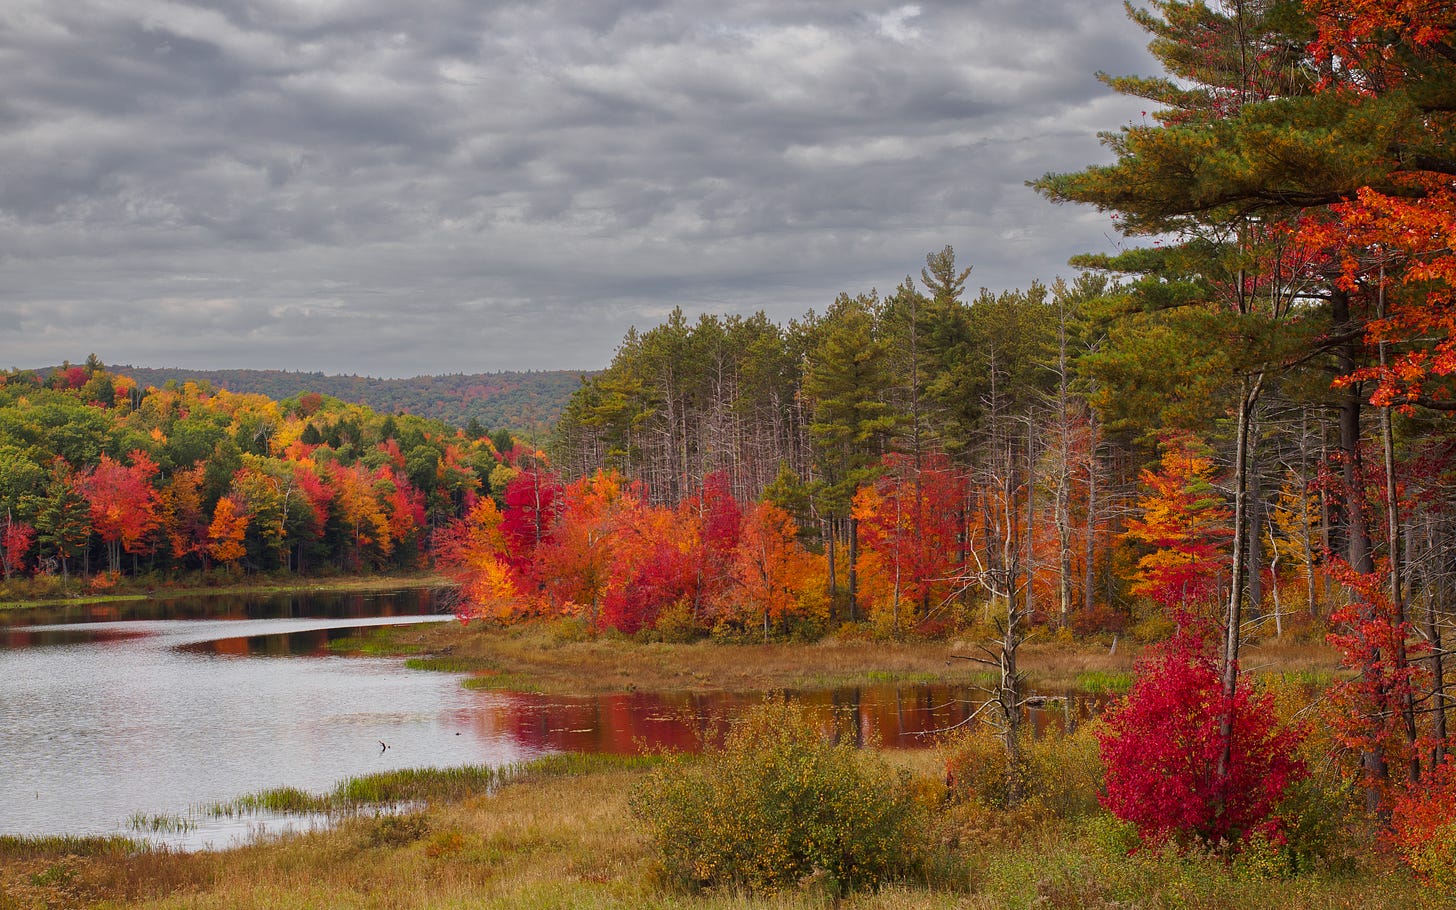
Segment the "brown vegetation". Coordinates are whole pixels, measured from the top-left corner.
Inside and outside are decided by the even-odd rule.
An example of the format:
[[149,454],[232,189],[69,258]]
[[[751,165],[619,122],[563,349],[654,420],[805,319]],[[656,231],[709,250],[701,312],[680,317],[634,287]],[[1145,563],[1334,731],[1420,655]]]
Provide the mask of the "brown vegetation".
[[[591,694],[619,691],[738,691],[802,690],[880,683],[971,683],[984,681],[984,670],[954,656],[974,653],[974,641],[886,641],[832,636],[815,643],[723,644],[707,641],[685,644],[646,642],[610,635],[588,637],[577,623],[531,624],[502,628],[481,624],[442,623],[381,630],[384,651],[435,657],[452,670],[474,670],[490,676],[502,676],[540,692]],[[1021,648],[1020,664],[1032,688],[1054,692],[1083,687],[1087,679],[1130,675],[1138,652],[1135,647],[1120,645],[1114,653],[1100,645],[1035,639]],[[1260,672],[1332,674],[1339,664],[1336,652],[1324,643],[1288,642],[1250,648],[1246,665]]]

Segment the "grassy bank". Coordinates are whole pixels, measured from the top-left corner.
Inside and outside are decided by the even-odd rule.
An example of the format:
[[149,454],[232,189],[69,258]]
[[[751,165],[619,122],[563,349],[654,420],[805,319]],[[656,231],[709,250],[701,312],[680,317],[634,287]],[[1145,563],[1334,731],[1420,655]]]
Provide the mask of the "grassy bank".
[[[346,818],[333,830],[291,836],[228,851],[187,854],[142,850],[118,841],[0,839],[0,908],[78,907],[179,908],[702,908],[799,908],[831,906],[831,899],[807,889],[766,897],[721,892],[687,894],[663,884],[651,843],[628,807],[629,795],[649,773],[641,761],[557,758],[489,789],[470,787],[428,793],[425,808],[400,816]],[[1145,851],[1131,856],[1101,816],[1069,822],[1033,811],[968,813],[944,807],[933,830],[945,858],[933,881],[904,882],[838,903],[847,908],[1238,908],[1281,910],[1449,906],[1376,851],[1349,857],[1285,878],[1252,864]],[[887,759],[908,769],[928,792],[938,786],[938,757],[932,752],[886,754]]]
[[433,573],[409,573],[394,575],[339,576],[320,576],[316,577],[259,575],[230,578],[226,576],[189,577],[173,582],[137,581],[127,580],[114,589],[103,592],[88,591],[80,581],[73,581],[70,592],[56,591],[60,584],[39,586],[25,582],[13,582],[0,588],[0,611],[62,605],[78,605],[206,595],[268,595],[301,592],[363,592],[448,586],[448,579]]
[[[471,688],[500,688],[562,694],[592,694],[635,690],[673,692],[804,690],[889,683],[985,684],[990,678],[984,666],[952,656],[975,653],[973,642],[843,640],[832,637],[813,643],[745,644],[639,642],[621,637],[582,638],[569,626],[530,624],[501,629],[480,624],[445,623],[381,629],[369,640],[369,652],[409,655],[412,668],[474,673],[466,682]],[[1019,664],[1036,690],[1121,691],[1129,684],[1138,650],[1121,645],[1114,654],[1099,645],[1034,640],[1021,648]],[[1259,670],[1327,678],[1337,671],[1337,654],[1325,644],[1290,640],[1255,645],[1246,651],[1246,664]]]

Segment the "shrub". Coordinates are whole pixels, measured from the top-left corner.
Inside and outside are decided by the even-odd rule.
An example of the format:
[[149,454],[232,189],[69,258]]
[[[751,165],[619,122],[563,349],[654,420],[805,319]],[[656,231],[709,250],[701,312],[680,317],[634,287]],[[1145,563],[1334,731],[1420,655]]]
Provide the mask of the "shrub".
[[[1098,754],[1095,727],[1085,726],[1067,734],[1051,729],[1038,738],[1023,734],[1020,744],[1021,761],[1016,773],[1018,788],[1024,803],[1035,803],[1052,818],[1075,819],[1098,813],[1102,770]],[[1005,808],[1008,803],[1011,772],[1003,743],[989,728],[982,727],[961,731],[947,740],[945,766],[952,797],[959,800],[973,800],[988,807]]]
[[1176,624],[1160,609],[1153,606],[1148,601],[1143,601],[1138,604],[1136,620],[1126,630],[1135,642],[1145,644],[1167,641],[1176,631]]
[[1010,771],[1004,746],[999,739],[990,729],[979,726],[958,731],[946,740],[946,779],[952,798],[958,801],[975,801],[988,806],[1002,807],[1006,805],[1010,781]]
[[694,617],[691,605],[686,599],[680,599],[661,610],[657,618],[656,630],[660,635],[660,639],[665,642],[679,644],[692,642],[704,636],[705,631],[700,622]]
[[818,882],[839,893],[902,875],[915,865],[923,819],[905,772],[896,773],[877,758],[846,745],[830,745],[793,705],[774,698],[736,721],[721,749],[707,751],[696,761],[681,761],[658,769],[632,797],[633,814],[647,825],[668,878],[689,889],[732,884],[769,893],[804,882]]
[[120,572],[104,571],[92,576],[87,583],[88,592],[95,594],[103,594],[115,590],[121,577]]
[[1449,761],[1436,767],[1421,784],[1403,792],[1393,800],[1389,837],[1402,859],[1428,884],[1446,894],[1456,894],[1456,765]]
[[585,620],[575,617],[564,617],[551,622],[547,626],[549,636],[552,643],[556,645],[577,643],[586,641],[591,638],[591,628]]
[[[1105,806],[1118,817],[1135,825],[1144,839],[1155,844],[1171,840],[1183,845],[1237,845],[1259,828],[1271,836],[1279,823],[1272,815],[1287,786],[1305,777],[1305,764],[1294,754],[1302,735],[1297,728],[1279,726],[1271,695],[1256,692],[1243,680],[1231,700],[1224,696],[1217,668],[1197,635],[1184,631],[1156,650],[1153,657],[1142,664],[1127,699],[1108,715],[1099,739],[1106,772]],[[1223,776],[1216,773],[1223,744],[1219,721],[1229,711],[1233,716],[1231,759]]]

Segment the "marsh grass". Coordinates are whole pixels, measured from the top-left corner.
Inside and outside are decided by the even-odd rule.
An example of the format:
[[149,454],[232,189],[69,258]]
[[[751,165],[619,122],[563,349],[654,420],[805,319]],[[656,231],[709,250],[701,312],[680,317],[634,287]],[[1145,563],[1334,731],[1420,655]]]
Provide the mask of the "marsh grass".
[[393,626],[378,626],[356,635],[342,636],[328,641],[327,648],[334,653],[346,655],[361,655],[375,657],[396,657],[416,653],[421,649],[419,645],[399,641],[395,633],[398,628]]
[[[875,641],[829,638],[813,643],[726,644],[703,641],[680,643],[636,641],[621,635],[562,634],[562,624],[530,623],[504,628],[480,624],[440,623],[390,629],[387,645],[376,646],[376,653],[411,655],[421,668],[479,672],[465,686],[579,695],[626,691],[685,692],[726,691],[743,693],[892,684],[986,685],[993,677],[971,661],[953,659],[953,655],[975,653],[976,641]],[[1034,689],[1057,690],[1073,687],[1079,675],[1090,673],[1130,673],[1137,650],[1127,646],[1114,653],[1098,645],[1041,640],[1022,647],[1021,665]]]
[[537,693],[541,691],[535,679],[526,674],[501,671],[495,660],[483,657],[445,654],[439,655],[408,658],[405,662],[406,668],[425,671],[474,674],[461,680],[460,686],[469,690],[496,690],[526,693]]
[[462,687],[471,690],[494,690],[527,693],[537,693],[542,692],[535,680],[525,675],[499,672],[487,672],[469,677],[461,681]]
[[1273,671],[1260,674],[1261,679],[1283,685],[1302,687],[1311,692],[1327,689],[1340,677],[1335,669],[1318,667],[1306,667],[1297,669],[1281,671]]
[[325,799],[332,809],[345,809],[357,806],[456,800],[487,791],[498,782],[501,772],[489,766],[463,766],[451,768],[420,768],[400,769],[351,778],[343,782]]
[[195,830],[197,823],[193,818],[187,815],[164,813],[149,814],[137,811],[127,819],[126,826],[129,830],[141,834],[178,834]]
[[1124,694],[1130,690],[1133,680],[1132,672],[1093,670],[1079,674],[1074,680],[1073,687],[1078,691],[1093,695],[1112,694]]
[[1338,654],[1330,645],[1321,639],[1312,640],[1288,635],[1282,639],[1265,640],[1247,648],[1241,653],[1241,666],[1244,671],[1256,674],[1275,673],[1307,673],[1314,679],[1328,677],[1331,681],[1345,670],[1341,668]]
[[445,655],[435,656],[414,657],[406,659],[405,666],[409,669],[439,672],[471,672],[481,670],[494,669],[494,664],[490,661],[475,657]]
[[536,779],[582,776],[624,771],[635,772],[649,770],[660,766],[666,760],[664,756],[649,754],[625,755],[590,753],[563,752],[550,754],[519,765],[506,766],[505,772],[513,782],[525,782]]
[[313,795],[293,787],[280,787],[242,796],[227,802],[216,802],[203,807],[202,813],[215,818],[228,818],[266,813],[272,813],[281,815],[326,812],[332,808],[329,797]]
[[[195,811],[213,818],[230,818],[267,813],[279,815],[330,814],[343,816],[363,808],[384,808],[405,811],[424,804],[461,801],[511,783],[522,783],[533,779],[578,776],[614,771],[634,771],[655,767],[663,761],[662,756],[571,753],[554,753],[525,762],[496,766],[461,766],[446,768],[407,768],[348,778],[327,794],[312,794],[294,787],[271,788],[224,802],[210,803]],[[138,831],[172,831],[175,816],[138,816]]]
[[[954,658],[977,653],[977,640],[927,641],[874,641],[829,637],[814,643],[727,644],[704,640],[682,643],[637,641],[621,635],[593,635],[582,626],[557,622],[495,627],[479,623],[444,623],[390,628],[369,652],[411,656],[411,667],[479,673],[463,684],[467,687],[581,695],[621,691],[694,692],[712,691],[761,692],[894,684],[985,685],[995,680],[974,662]],[[1024,644],[1018,659],[1032,690],[1059,691],[1082,688],[1083,681],[1104,692],[1124,691],[1139,652],[1130,642],[1114,651],[1093,642],[1080,643],[1046,635]],[[1335,673],[1338,657],[1325,643],[1288,638],[1249,648],[1246,665],[1267,670]]]
[[872,670],[865,674],[865,679],[871,683],[931,684],[938,681],[936,674],[924,671],[918,671],[900,672]]
[[5,859],[15,860],[41,856],[117,856],[149,851],[153,848],[144,841],[120,836],[87,836],[63,835],[26,836],[0,835],[0,866]]

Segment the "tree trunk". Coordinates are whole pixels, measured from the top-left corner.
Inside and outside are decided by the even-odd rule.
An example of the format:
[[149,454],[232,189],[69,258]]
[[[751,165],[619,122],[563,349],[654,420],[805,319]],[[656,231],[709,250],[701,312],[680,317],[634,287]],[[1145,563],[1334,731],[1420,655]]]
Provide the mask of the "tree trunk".
[[1026,615],[1028,619],[1034,614],[1034,590],[1035,552],[1034,548],[1035,488],[1035,467],[1033,422],[1029,416],[1026,422],[1027,429],[1026,448],[1026,483],[1025,564],[1025,587],[1023,597]]
[[1095,572],[1098,471],[1096,454],[1098,443],[1096,423],[1092,423],[1088,456],[1086,530],[1084,543],[1083,592],[1084,609],[1090,616],[1095,606],[1094,586],[1095,582]]
[[[1439,547],[1427,515],[1427,557],[1422,563],[1427,566],[1440,553],[1440,567],[1434,572],[1428,573],[1425,589],[1425,634],[1431,648],[1432,678],[1432,710],[1434,742],[1431,755],[1431,767],[1436,767],[1444,761],[1447,750],[1447,722],[1443,644],[1438,602],[1444,602],[1449,582],[1446,563],[1445,530],[1443,526]],[[1428,575],[1436,575],[1434,580]]]
[[[1390,405],[1380,407],[1380,425],[1385,478],[1384,488],[1390,595],[1395,622],[1399,628],[1404,628],[1407,621],[1407,607],[1402,583],[1401,532],[1392,422]],[[1412,785],[1418,781],[1421,773],[1413,687],[1406,685],[1401,693],[1400,702],[1402,725],[1408,751],[1407,778]],[[1397,636],[1395,643],[1396,653],[1393,657],[1398,675],[1408,668],[1408,656],[1404,636]],[[1377,318],[1384,318],[1384,267],[1382,263],[1378,293]],[[1388,367],[1388,344],[1382,340],[1377,348],[1381,368]]]
[[1247,549],[1247,607],[1250,620],[1258,619],[1262,614],[1264,595],[1262,571],[1264,567],[1262,539],[1264,520],[1262,481],[1258,455],[1258,414],[1256,409],[1250,413],[1249,444],[1247,476],[1245,545]]
[[825,519],[825,525],[827,533],[826,549],[828,593],[832,604],[838,593],[836,555],[836,541],[837,535],[833,518]]
[[[1339,404],[1338,431],[1344,493],[1344,540],[1347,562],[1351,570],[1367,575],[1375,570],[1363,499],[1364,475],[1360,444],[1363,395],[1361,383],[1350,383],[1345,388]],[[1335,329],[1351,338],[1336,350],[1336,367],[1339,375],[1350,375],[1358,364],[1359,340],[1350,331],[1352,324],[1348,293],[1337,289],[1331,296],[1332,319]],[[1380,787],[1373,781],[1385,781],[1390,774],[1383,753],[1373,748],[1362,752],[1361,764],[1373,782],[1366,788],[1366,808],[1377,812],[1381,807]],[[1361,671],[1373,675],[1374,667],[1368,663]]]
[[1224,706],[1220,713],[1220,752],[1216,767],[1216,778],[1220,791],[1217,798],[1221,806],[1225,801],[1228,776],[1231,769],[1234,725],[1233,706],[1238,684],[1238,664],[1245,576],[1243,563],[1248,526],[1247,484],[1250,458],[1252,418],[1262,387],[1263,375],[1241,378],[1235,439],[1234,494],[1234,539],[1232,545],[1233,562],[1225,620],[1226,627],[1221,666]]

